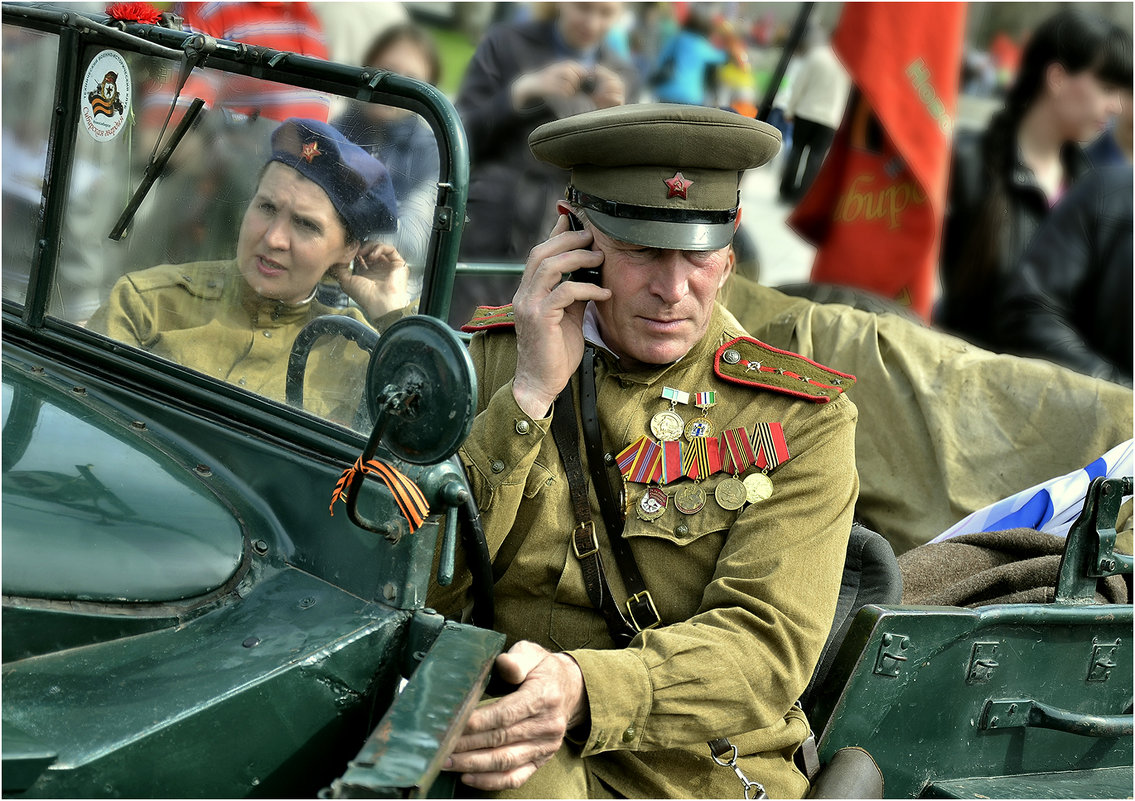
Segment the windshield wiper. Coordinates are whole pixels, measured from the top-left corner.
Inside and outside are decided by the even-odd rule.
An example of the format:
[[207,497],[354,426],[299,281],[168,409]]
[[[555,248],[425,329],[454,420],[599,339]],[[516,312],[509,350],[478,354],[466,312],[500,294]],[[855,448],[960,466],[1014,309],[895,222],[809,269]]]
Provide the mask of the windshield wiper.
[[194,125],[204,106],[204,100],[198,97],[194,99],[163,147],[162,140],[186,82],[192,71],[204,61],[208,54],[216,49],[216,39],[198,33],[185,41],[179,80],[167,114],[156,139],[141,181],[108,236],[112,241],[120,241],[150,189],[162,173],[174,151],[185,135]]

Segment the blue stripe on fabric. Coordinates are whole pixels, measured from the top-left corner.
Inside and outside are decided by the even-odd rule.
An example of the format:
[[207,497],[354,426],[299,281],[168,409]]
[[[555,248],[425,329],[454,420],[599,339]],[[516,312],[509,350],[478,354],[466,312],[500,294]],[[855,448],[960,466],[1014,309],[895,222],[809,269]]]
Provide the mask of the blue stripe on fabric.
[[1040,490],[1037,494],[1021,507],[1015,511],[996,521],[988,523],[982,530],[987,531],[999,531],[1014,528],[1026,528],[1039,529],[1053,517],[1054,508],[1050,493],[1046,490]]
[[1095,478],[1105,476],[1108,470],[1108,466],[1104,458],[1101,457],[1085,467],[1084,469],[1089,478],[1089,482]]

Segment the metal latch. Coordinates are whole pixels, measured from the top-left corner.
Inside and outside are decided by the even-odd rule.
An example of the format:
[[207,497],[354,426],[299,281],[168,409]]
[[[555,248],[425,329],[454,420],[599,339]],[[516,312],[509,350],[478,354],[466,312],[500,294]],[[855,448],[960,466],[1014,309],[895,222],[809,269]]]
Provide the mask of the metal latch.
[[1103,682],[1109,680],[1111,669],[1116,666],[1115,653],[1120,643],[1119,638],[1110,643],[1099,643],[1097,638],[1093,638],[1093,645],[1087,680],[1091,682]]
[[996,654],[999,643],[995,642],[974,642],[966,680],[968,684],[984,683],[990,680],[999,663],[993,658]]
[[902,653],[909,648],[909,637],[905,635],[885,633],[882,638],[874,670],[875,674],[887,676],[895,676],[899,674],[902,663],[909,659]]

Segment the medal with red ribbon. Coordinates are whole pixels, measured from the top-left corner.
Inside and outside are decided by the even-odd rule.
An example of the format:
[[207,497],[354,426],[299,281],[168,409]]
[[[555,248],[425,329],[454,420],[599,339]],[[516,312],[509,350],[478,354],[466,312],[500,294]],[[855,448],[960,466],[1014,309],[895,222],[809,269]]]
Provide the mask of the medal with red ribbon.
[[683,462],[690,448],[679,440],[663,442],[661,446],[662,450],[660,477],[660,483],[664,485],[680,479],[683,474]]
[[721,437],[719,446],[721,451],[723,471],[731,472],[732,476],[721,481],[715,489],[715,499],[722,508],[732,511],[742,508],[747,501],[747,491],[743,482],[737,476],[754,463],[755,459],[747,430],[743,427],[726,430]]
[[748,502],[755,503],[768,499],[773,491],[773,485],[767,474],[778,466],[791,459],[781,425],[778,421],[771,423],[758,423],[755,428],[752,441],[756,457],[754,464],[762,472],[749,475],[744,481]]

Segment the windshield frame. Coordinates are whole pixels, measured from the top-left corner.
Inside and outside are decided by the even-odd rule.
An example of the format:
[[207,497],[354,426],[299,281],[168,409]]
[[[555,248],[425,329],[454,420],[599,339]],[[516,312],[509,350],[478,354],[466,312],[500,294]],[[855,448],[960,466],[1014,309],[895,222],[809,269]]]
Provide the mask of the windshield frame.
[[[333,440],[348,446],[343,453],[355,450],[365,435],[231,386],[145,352],[126,347],[47,314],[59,258],[59,241],[68,199],[79,124],[79,92],[84,66],[81,55],[94,45],[147,54],[164,47],[181,52],[185,44],[199,34],[134,23],[113,23],[104,15],[84,14],[63,8],[3,4],[2,23],[58,35],[57,80],[52,106],[57,110],[50,129],[43,193],[24,304],[3,300],[4,339],[99,372],[136,391],[158,392],[170,403],[196,413],[208,409],[232,421],[254,421],[254,427],[293,442],[303,441],[325,452]],[[311,57],[217,39],[216,46],[199,66],[245,76],[276,81],[352,100],[398,106],[420,115],[433,130],[440,153],[434,232],[427,251],[419,312],[446,320],[448,311],[468,191],[469,157],[465,134],[454,106],[436,87],[393,73],[343,65]]]

